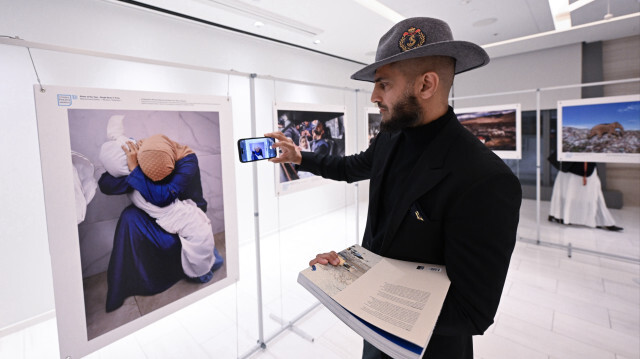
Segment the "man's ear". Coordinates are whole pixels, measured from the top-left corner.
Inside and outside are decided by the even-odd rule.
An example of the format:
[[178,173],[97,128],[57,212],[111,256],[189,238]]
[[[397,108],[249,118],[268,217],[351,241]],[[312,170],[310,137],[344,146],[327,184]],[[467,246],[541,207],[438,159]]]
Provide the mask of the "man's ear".
[[418,77],[415,83],[416,96],[424,100],[428,99],[434,96],[437,91],[439,87],[440,83],[439,75],[436,72],[430,71],[423,74]]

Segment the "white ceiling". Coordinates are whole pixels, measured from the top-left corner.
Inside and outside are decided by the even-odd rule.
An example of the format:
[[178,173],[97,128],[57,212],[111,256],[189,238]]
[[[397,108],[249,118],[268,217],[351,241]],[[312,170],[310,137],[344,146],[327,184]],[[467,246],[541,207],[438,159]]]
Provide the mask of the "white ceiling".
[[[556,32],[548,0],[378,0],[404,17],[425,16],[440,18],[449,23],[456,39],[474,42],[484,47],[492,57],[504,56],[585,41],[590,42],[618,38],[640,34],[640,0],[596,0],[572,12],[571,17],[573,28]],[[363,63],[372,63],[379,38],[393,25],[392,21],[364,7],[353,0],[136,0],[141,3],[251,33]],[[613,18],[604,20],[608,5]],[[258,21],[264,23],[262,27],[253,26]],[[298,29],[308,27],[304,32]],[[308,32],[318,32],[314,36]]]

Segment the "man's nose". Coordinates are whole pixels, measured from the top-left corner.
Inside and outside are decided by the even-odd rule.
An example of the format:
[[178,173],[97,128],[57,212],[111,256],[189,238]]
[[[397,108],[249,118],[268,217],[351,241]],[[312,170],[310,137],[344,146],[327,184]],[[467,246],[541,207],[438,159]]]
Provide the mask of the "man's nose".
[[378,103],[382,101],[382,100],[379,94],[378,90],[374,89],[371,95],[371,99],[370,99],[372,103]]

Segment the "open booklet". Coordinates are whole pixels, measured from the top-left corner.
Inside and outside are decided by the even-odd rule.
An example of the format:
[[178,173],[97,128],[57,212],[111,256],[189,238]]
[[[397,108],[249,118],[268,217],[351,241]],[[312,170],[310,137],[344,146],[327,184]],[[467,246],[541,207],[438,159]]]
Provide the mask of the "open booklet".
[[300,272],[297,281],[315,296],[326,307],[353,330],[374,346],[394,358],[421,358],[430,339],[449,287],[450,283],[444,266],[402,261],[383,257],[369,251],[358,245],[354,245],[338,253],[341,263],[337,266],[317,264]]

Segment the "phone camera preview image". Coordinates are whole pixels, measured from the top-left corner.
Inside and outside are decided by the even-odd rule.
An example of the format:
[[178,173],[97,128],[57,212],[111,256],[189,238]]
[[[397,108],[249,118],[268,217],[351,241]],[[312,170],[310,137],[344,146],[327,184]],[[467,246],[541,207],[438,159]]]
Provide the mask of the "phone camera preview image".
[[257,161],[272,158],[277,156],[277,151],[271,147],[275,143],[274,139],[267,137],[260,137],[258,138],[247,138],[238,140],[238,144],[239,158],[242,163]]

